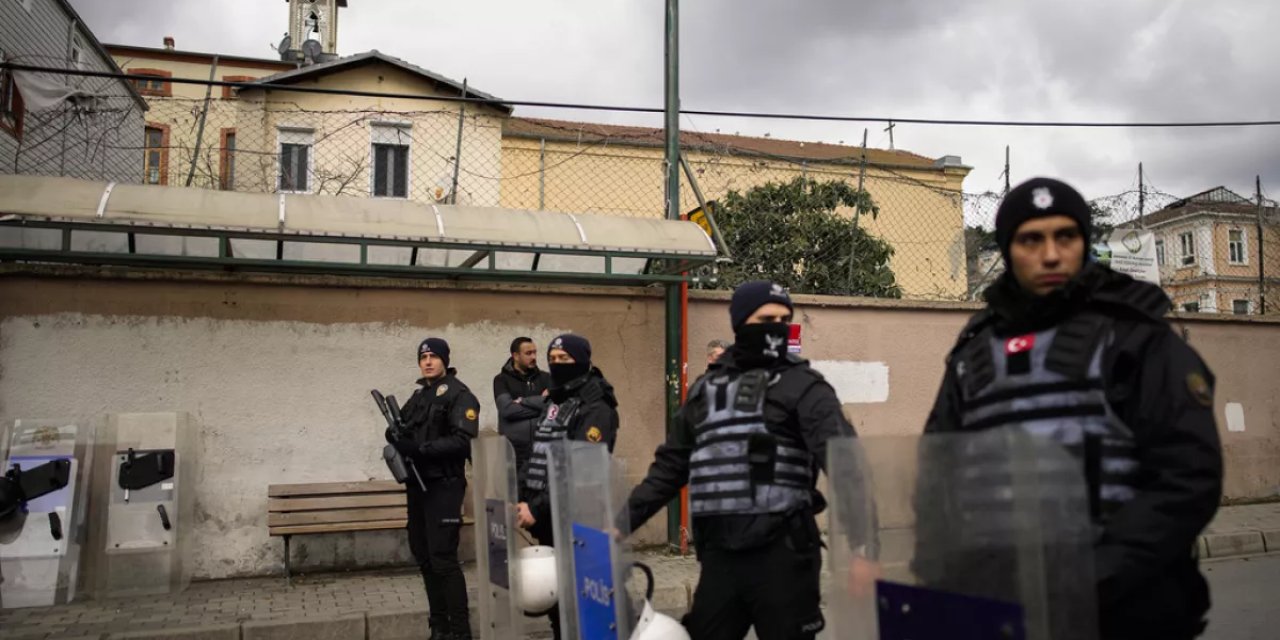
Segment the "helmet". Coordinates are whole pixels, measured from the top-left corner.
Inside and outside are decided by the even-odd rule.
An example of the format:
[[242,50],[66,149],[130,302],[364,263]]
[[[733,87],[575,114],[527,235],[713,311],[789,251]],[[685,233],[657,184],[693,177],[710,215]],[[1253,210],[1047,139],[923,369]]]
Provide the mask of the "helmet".
[[518,604],[527,615],[543,615],[552,609],[557,603],[557,566],[554,548],[549,546],[531,546],[519,550],[517,565],[515,592]]
[[650,602],[646,599],[641,616],[631,635],[631,640],[690,640],[690,635],[682,625],[674,619],[666,615],[655,611]]
[[674,619],[653,609],[651,602],[653,597],[655,580],[651,569],[643,563],[633,562],[631,567],[640,569],[645,574],[647,581],[645,592],[645,601],[641,615],[635,626],[629,640],[690,640],[690,636],[684,627]]

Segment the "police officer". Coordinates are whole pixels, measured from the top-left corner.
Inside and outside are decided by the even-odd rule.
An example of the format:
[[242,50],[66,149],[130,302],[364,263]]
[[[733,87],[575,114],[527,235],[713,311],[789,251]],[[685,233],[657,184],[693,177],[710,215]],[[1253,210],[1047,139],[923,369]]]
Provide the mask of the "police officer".
[[1095,548],[1099,609],[1103,638],[1182,640],[1200,634],[1209,605],[1208,590],[1193,554],[1197,537],[1213,516],[1220,501],[1223,464],[1213,411],[1213,376],[1198,355],[1171,328],[1164,318],[1171,302],[1159,287],[1119,274],[1088,259],[1092,209],[1078,191],[1059,180],[1037,177],[1018,186],[1006,195],[997,213],[996,237],[1008,270],[984,293],[988,306],[970,321],[950,355],[939,394],[925,429],[926,433],[1016,427],[1059,442],[1079,457],[1088,487],[1092,521],[1098,533]]
[[[539,421],[534,437],[534,445],[521,494],[522,501],[518,506],[518,525],[529,530],[540,544],[554,546],[550,497],[548,490],[549,454],[553,441],[576,440],[605,444],[612,454],[619,425],[617,402],[613,388],[591,361],[591,345],[586,338],[571,333],[555,337],[548,348],[548,367],[552,382],[548,395],[549,401]],[[557,606],[548,613],[555,638],[560,638],[559,610]]]
[[[729,309],[736,340],[693,386],[666,443],[658,447],[647,477],[633,491],[628,502],[629,525],[636,530],[688,485],[690,514],[701,572],[692,607],[683,622],[693,639],[743,639],[753,625],[760,640],[791,640],[814,637],[826,624],[820,609],[821,542],[815,516],[826,503],[816,488],[817,469],[825,467],[827,440],[855,434],[833,389],[806,361],[786,352],[793,302],[780,285],[755,280],[736,288]],[[851,570],[868,577],[873,570],[869,561],[859,556]]]
[[471,451],[471,441],[478,433],[478,401],[466,385],[456,378],[456,370],[449,367],[450,349],[446,340],[429,336],[417,348],[419,368],[422,376],[417,382],[420,386],[404,406],[402,413],[409,436],[398,440],[389,430],[387,437],[397,450],[414,463],[426,486],[425,493],[413,482],[407,483],[409,544],[423,576],[429,604],[429,622],[433,640],[471,639],[466,587],[458,556],[463,503],[466,484],[464,470]]

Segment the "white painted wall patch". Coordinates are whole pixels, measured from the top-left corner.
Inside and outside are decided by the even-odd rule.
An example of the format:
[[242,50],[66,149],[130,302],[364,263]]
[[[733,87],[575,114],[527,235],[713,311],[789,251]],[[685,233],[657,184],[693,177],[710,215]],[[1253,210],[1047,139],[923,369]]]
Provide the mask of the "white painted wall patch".
[[811,365],[822,374],[835,390],[842,403],[880,403],[887,402],[889,395],[889,369],[886,363],[880,362],[829,360],[811,360]]
[[1225,406],[1225,414],[1228,431],[1233,432],[1245,432],[1245,423],[1243,407],[1242,403],[1227,403]]

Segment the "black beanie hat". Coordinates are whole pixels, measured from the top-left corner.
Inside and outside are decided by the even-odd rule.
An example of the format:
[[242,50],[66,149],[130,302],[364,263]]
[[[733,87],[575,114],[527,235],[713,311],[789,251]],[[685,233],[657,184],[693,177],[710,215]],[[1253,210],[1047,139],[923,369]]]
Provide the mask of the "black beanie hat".
[[428,337],[419,344],[417,351],[417,356],[420,361],[425,354],[433,354],[440,358],[443,362],[445,367],[449,367],[450,359],[450,347],[445,339]]
[[554,339],[550,344],[548,350],[555,349],[560,349],[566,352],[574,359],[576,363],[589,365],[591,362],[591,346],[588,340],[584,337],[573,334],[562,334]]
[[742,326],[755,311],[766,304],[771,303],[781,304],[794,311],[793,304],[786,290],[780,285],[767,281],[748,281],[738,286],[733,293],[730,304],[731,327],[735,330]]
[[1010,191],[1001,202],[996,217],[996,241],[1006,262],[1009,258],[1009,247],[1018,228],[1028,220],[1055,215],[1063,215],[1076,220],[1087,245],[1090,241],[1092,229],[1092,211],[1088,203],[1080,193],[1068,184],[1051,178],[1037,177],[1022,183]]

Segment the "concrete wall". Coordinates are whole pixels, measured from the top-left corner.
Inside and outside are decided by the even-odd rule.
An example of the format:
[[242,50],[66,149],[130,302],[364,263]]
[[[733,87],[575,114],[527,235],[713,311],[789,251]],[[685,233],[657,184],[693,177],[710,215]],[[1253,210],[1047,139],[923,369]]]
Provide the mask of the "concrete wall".
[[[505,360],[510,338],[530,334],[543,348],[555,333],[572,330],[592,338],[596,361],[617,388],[623,420],[617,453],[633,483],[643,475],[663,434],[662,303],[656,292],[632,289],[563,289],[551,294],[530,287],[448,288],[429,283],[200,275],[186,281],[88,278],[79,270],[59,269],[62,278],[38,278],[11,273],[0,279],[0,422],[24,418],[70,418],[89,425],[114,412],[189,411],[199,429],[200,464],[195,545],[198,578],[280,571],[280,543],[265,535],[266,487],[271,483],[386,478],[379,456],[382,426],[367,394],[372,387],[407,398],[416,372],[411,351],[425,334],[444,335],[452,344],[454,365],[482,402],[481,426],[495,426],[490,379]],[[800,298],[798,318],[803,327],[804,355],[816,361],[840,392],[848,415],[864,436],[918,433],[930,408],[942,370],[943,357],[971,310],[956,305],[914,308],[885,303],[856,305],[830,298]],[[1178,320],[1218,376],[1217,411],[1228,458],[1227,495],[1236,499],[1280,495],[1280,403],[1273,397],[1280,361],[1257,355],[1280,353],[1280,323]],[[408,559],[401,533],[301,537],[296,540],[303,566],[361,565]],[[690,303],[690,378],[705,370],[704,345],[713,338],[729,338],[726,302],[720,294],[706,294]],[[660,514],[637,536],[640,543],[665,539],[665,514]]]

